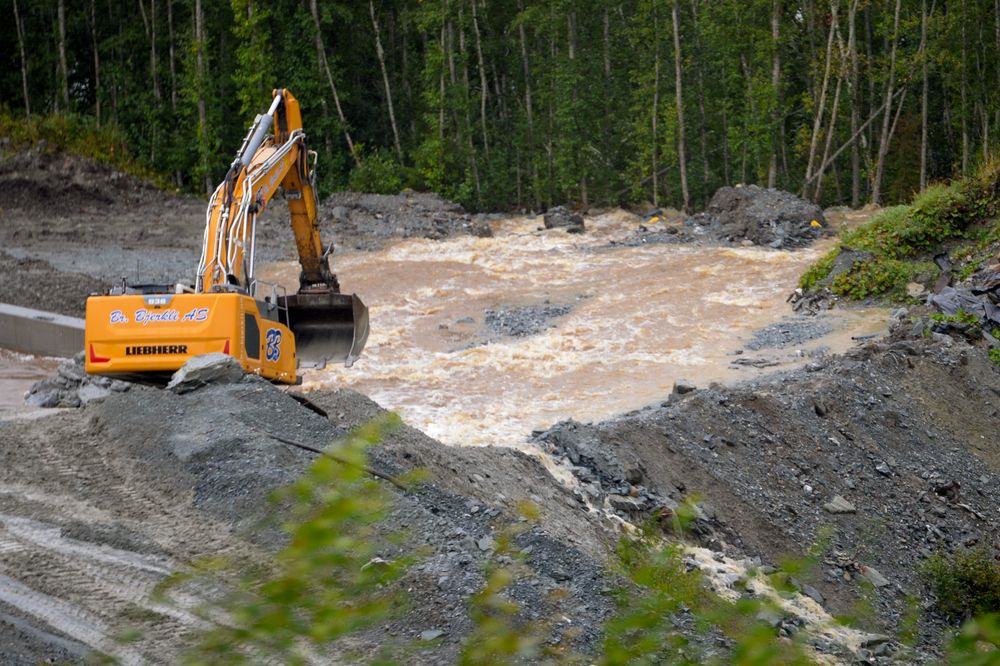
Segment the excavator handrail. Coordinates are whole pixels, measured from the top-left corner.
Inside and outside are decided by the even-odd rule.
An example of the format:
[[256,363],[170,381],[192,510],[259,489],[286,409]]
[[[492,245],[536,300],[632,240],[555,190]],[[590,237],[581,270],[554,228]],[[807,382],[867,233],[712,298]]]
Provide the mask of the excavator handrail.
[[[251,170],[249,166],[242,167],[233,184],[242,188],[241,199],[231,219],[232,205],[223,205],[216,231],[215,256],[207,260],[209,249],[209,233],[212,213],[224,188],[230,185],[229,178],[216,189],[211,198],[206,213],[206,226],[201,257],[196,278],[196,291],[203,291],[205,286],[203,277],[209,267],[215,264],[223,275],[234,274],[233,263],[240,248],[244,249],[244,257],[247,264],[243,277],[248,281],[253,278],[253,265],[255,252],[256,212],[251,212],[257,186],[292,149],[304,143],[305,135],[301,128],[292,131],[287,141],[279,145],[267,159]],[[245,233],[249,213],[252,217],[250,234]],[[247,244],[250,251],[246,252]]]

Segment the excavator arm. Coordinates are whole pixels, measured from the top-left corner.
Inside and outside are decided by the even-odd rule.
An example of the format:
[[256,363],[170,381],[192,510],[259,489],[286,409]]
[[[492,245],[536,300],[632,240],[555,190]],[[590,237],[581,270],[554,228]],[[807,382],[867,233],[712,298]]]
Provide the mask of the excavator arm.
[[[300,288],[323,284],[338,290],[336,278],[330,270],[317,225],[317,202],[314,185],[298,102],[288,90],[275,90],[271,107],[266,114],[257,117],[224,180],[213,194],[208,207],[202,257],[199,264],[196,291],[212,291],[235,286],[247,289],[252,285],[257,217],[282,187],[289,209],[301,267]],[[266,133],[273,127],[273,136]]]
[[313,178],[306,141],[298,102],[287,89],[274,90],[272,103],[267,113],[257,117],[225,178],[213,195],[208,208],[202,258],[199,265],[196,291],[224,291],[234,288],[250,290],[254,288],[254,266],[257,217],[281,186],[287,200],[301,268],[298,293],[280,299],[279,306],[287,310],[301,360],[322,364],[329,360],[343,360],[349,365],[357,358],[368,337],[368,310],[357,296],[340,294],[339,281],[329,268],[328,251],[324,251],[317,222],[317,202]]
[[[317,365],[339,360],[350,366],[360,354],[368,337],[368,309],[355,294],[341,294],[338,281],[329,266],[329,250],[324,250],[317,223],[317,202],[314,183],[315,154],[308,151],[298,102],[288,90],[275,90],[269,110],[256,118],[222,183],[215,190],[207,207],[202,252],[193,289],[185,285],[128,285],[125,278],[107,294],[88,297],[85,334],[87,373],[154,381],[166,379],[191,357],[218,351],[237,358],[244,370],[280,382],[295,383],[299,360]],[[281,188],[287,200],[301,268],[299,289],[293,295],[276,285],[266,285],[254,277],[257,217]]]

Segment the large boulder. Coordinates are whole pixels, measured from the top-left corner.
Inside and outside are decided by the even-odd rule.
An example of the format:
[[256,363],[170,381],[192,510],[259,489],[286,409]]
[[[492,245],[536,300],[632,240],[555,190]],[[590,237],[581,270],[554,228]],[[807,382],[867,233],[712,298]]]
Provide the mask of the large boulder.
[[543,217],[545,229],[563,228],[569,233],[582,233],[585,229],[584,221],[582,216],[570,210],[563,206],[557,206],[546,212]]
[[244,374],[243,368],[237,359],[229,355],[218,352],[215,352],[192,357],[179,369],[175,372],[167,386],[167,388],[179,394],[190,392],[207,385],[212,384],[234,383],[240,381]]

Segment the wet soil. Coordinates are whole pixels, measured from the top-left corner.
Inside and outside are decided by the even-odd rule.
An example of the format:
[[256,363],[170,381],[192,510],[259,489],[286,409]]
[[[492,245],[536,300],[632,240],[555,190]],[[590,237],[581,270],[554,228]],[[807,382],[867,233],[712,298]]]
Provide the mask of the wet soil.
[[[83,317],[86,296],[105,290],[125,276],[130,282],[168,284],[193,281],[201,250],[207,200],[187,194],[165,192],[114,169],[77,156],[31,151],[0,159],[0,214],[5,222],[0,227],[0,301]],[[343,251],[370,250],[407,238],[447,238],[455,235],[490,233],[484,216],[471,217],[457,205],[431,194],[378,195],[339,192],[320,204],[319,221],[322,238]],[[294,239],[288,221],[287,204],[280,197],[273,200],[258,219],[257,262],[295,259],[296,255]]]

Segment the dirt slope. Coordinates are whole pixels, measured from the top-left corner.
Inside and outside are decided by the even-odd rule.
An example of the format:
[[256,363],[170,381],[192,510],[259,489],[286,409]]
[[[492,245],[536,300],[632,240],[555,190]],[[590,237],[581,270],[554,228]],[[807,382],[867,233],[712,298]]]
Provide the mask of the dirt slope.
[[[198,589],[182,590],[168,605],[151,602],[148,595],[162,578],[201,557],[221,555],[241,560],[270,554],[283,542],[266,495],[298,477],[313,456],[269,438],[270,431],[320,447],[382,410],[362,396],[347,391],[313,396],[333,419],[322,418],[266,382],[249,379],[235,385],[209,387],[184,396],[140,386],[101,402],[30,422],[0,422],[0,570],[0,662],[29,664],[45,658],[75,659],[93,648],[129,663],[173,663],[197,621]],[[531,498],[543,506],[543,523],[518,539],[535,574],[513,588],[512,595],[537,614],[547,593],[558,587],[570,590],[558,611],[568,619],[556,631],[583,624],[581,647],[593,646],[611,602],[599,592],[613,585],[598,562],[613,534],[598,523],[580,519],[577,500],[554,481],[537,461],[511,450],[449,449],[410,428],[402,428],[374,451],[374,464],[391,473],[418,466],[430,472],[431,482],[418,492],[399,496],[384,530],[406,529],[431,554],[410,571],[404,583],[411,591],[413,609],[360,637],[373,651],[390,635],[409,642],[428,629],[446,632],[441,646],[418,653],[415,663],[451,662],[470,625],[464,601],[484,584],[483,566],[492,553],[488,540],[516,518],[515,503]],[[138,628],[141,638],[126,645],[113,639],[128,626]],[[381,556],[391,559],[399,553],[388,546]]]
[[[771,563],[825,539],[829,541],[812,582],[829,610],[840,615],[855,612],[871,567],[889,581],[872,593],[877,622],[888,632],[896,631],[908,607],[907,594],[928,601],[917,570],[928,555],[975,545],[1000,546],[1000,455],[995,436],[1000,424],[1000,371],[981,350],[946,336],[909,338],[900,325],[893,337],[795,371],[728,388],[717,385],[674,397],[669,402],[597,425],[561,424],[539,437],[558,455],[575,454],[579,477],[605,493],[621,492],[622,470],[631,470],[651,508],[689,495],[702,498],[710,527],[702,538],[712,548],[736,555],[756,555]],[[937,652],[942,624],[929,615],[922,636],[924,656]],[[835,515],[823,507],[839,494],[857,511]]]

